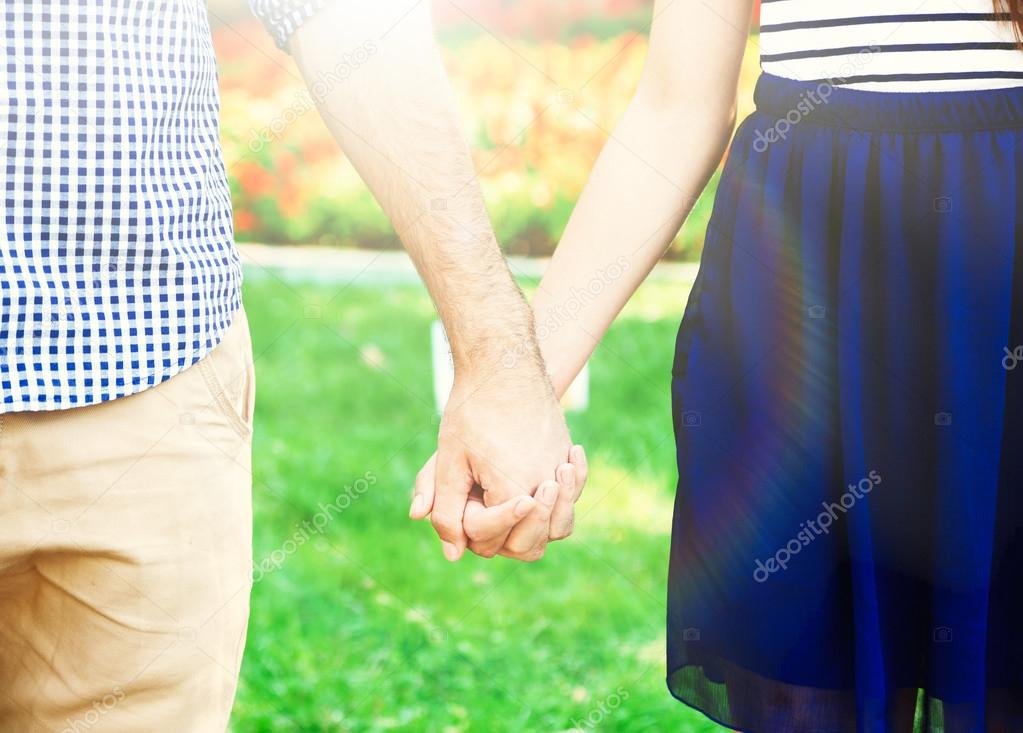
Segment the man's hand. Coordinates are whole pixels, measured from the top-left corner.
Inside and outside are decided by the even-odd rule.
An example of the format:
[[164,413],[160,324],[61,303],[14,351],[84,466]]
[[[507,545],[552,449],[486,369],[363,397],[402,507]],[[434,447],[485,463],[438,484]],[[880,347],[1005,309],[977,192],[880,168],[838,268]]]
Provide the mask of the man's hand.
[[[434,510],[434,524],[443,537],[454,537],[464,544],[446,541],[445,554],[449,560],[458,560],[464,547],[483,557],[492,557],[497,554],[525,561],[534,561],[543,556],[548,540],[564,539],[572,533],[574,526],[574,507],[589,476],[585,453],[581,446],[573,446],[567,461],[558,466],[555,472],[558,481],[541,481],[532,500],[506,477],[501,477],[501,490],[510,490],[514,495],[500,504],[494,492],[483,492],[476,482],[466,491],[468,479],[459,484],[445,484],[437,479],[438,454],[430,458],[417,477],[410,517],[422,520]],[[479,454],[463,448],[453,462],[469,467],[464,475],[473,475],[473,464],[486,461]],[[524,443],[523,456],[542,449],[539,442],[530,442],[527,434],[513,439],[513,445]],[[451,515],[462,516],[459,527],[452,526]],[[490,476],[497,470],[487,466],[483,472]],[[512,464],[518,467],[526,466],[523,460]],[[452,438],[460,444],[461,438]]]
[[[487,374],[472,374],[466,379],[457,379],[442,421],[438,441],[436,491],[432,521],[445,546],[445,556],[456,560],[467,545],[462,523],[467,499],[474,486],[482,487],[485,506],[501,504],[518,495],[532,495],[543,482],[554,478],[557,467],[568,461],[571,443],[561,410],[543,370],[499,367]],[[510,553],[526,556],[540,555],[549,533],[549,518],[535,512],[511,533],[504,544]]]

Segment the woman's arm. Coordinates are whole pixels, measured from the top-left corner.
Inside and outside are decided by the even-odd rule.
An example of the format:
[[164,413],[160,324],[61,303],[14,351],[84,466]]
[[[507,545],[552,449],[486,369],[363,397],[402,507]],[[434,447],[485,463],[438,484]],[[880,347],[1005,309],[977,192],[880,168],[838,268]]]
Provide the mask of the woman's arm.
[[556,391],[564,393],[593,351],[603,334],[670,244],[721,159],[734,126],[736,88],[749,28],[752,0],[656,0],[648,60],[636,95],[601,153],[533,302],[541,349]]

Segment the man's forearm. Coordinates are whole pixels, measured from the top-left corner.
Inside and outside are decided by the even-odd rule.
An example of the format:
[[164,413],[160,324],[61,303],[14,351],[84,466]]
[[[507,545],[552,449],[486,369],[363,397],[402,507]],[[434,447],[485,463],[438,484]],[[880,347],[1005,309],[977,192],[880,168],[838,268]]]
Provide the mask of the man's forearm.
[[408,12],[407,3],[379,0],[372,3],[335,3],[293,36],[291,49],[306,79],[337,78],[332,72],[346,60],[346,50],[368,45],[374,50],[371,59],[334,85],[315,84],[324,120],[385,211],[425,281],[447,329],[457,368],[472,362],[482,367],[495,365],[510,345],[527,354],[536,354],[531,313],[512,278],[493,233],[467,145],[458,122],[454,98],[434,40],[428,4],[419,4]]

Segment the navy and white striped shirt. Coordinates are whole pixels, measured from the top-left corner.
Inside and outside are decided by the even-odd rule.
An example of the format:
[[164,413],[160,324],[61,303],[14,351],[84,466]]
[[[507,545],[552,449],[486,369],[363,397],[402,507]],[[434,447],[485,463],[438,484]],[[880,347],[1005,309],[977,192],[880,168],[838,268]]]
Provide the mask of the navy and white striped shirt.
[[[0,27],[5,53],[0,99],[4,200],[0,237],[0,412],[51,410],[91,404],[135,393],[167,379],[196,362],[219,342],[240,302],[241,269],[233,241],[230,192],[219,142],[217,74],[205,0],[0,0]],[[254,0],[253,5],[279,44],[325,0]]]
[[838,86],[885,91],[944,91],[1023,86],[1023,51],[1019,50],[1008,13],[996,13],[992,0],[763,0],[761,19],[761,63],[764,71],[777,76],[806,81],[833,80]]

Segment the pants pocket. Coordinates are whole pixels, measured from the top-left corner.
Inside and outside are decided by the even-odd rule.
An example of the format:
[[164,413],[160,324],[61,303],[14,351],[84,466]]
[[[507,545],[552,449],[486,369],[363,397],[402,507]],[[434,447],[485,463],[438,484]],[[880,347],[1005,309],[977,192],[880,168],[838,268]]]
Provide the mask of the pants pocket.
[[247,438],[251,435],[255,396],[255,376],[250,333],[244,308],[239,308],[231,325],[219,345],[195,365],[202,376],[217,411],[225,418],[240,437]]

